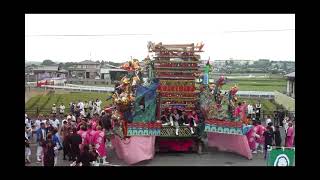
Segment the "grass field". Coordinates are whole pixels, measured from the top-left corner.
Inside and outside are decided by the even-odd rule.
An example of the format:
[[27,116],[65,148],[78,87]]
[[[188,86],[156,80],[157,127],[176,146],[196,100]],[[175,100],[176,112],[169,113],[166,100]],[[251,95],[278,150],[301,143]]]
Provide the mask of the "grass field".
[[263,78],[265,79],[258,78],[242,79],[238,78],[240,79],[228,79],[227,84],[225,84],[222,88],[223,90],[227,90],[231,88],[230,87],[235,85],[236,84],[239,88],[240,91],[273,91],[277,90],[277,91],[281,92],[285,91],[286,87],[286,80],[281,78]]
[[84,102],[84,101],[95,100],[98,98],[102,101],[102,107],[112,102],[110,100],[106,102],[106,98],[111,95],[108,93],[98,93],[90,92],[86,93],[82,92],[73,92],[69,93],[63,94],[58,94],[50,93],[46,95],[38,95],[34,97],[31,98],[25,105],[25,110],[27,111],[31,110],[28,114],[33,114],[36,109],[39,108],[41,114],[49,114],[52,106],[55,103],[57,107],[58,106],[62,103],[66,106],[66,110],[65,110],[68,114],[69,110],[69,103],[72,102],[77,102],[80,100]]
[[[271,100],[263,99],[259,99],[261,103],[262,107],[262,110],[264,114],[271,114],[276,110],[278,105],[273,101]],[[254,106],[258,101],[258,99],[249,99],[239,98],[240,101],[246,101],[247,104],[250,104]]]
[[[66,107],[66,113],[70,112],[69,111],[69,103],[72,102],[77,102],[78,100],[87,101],[98,98],[103,101],[102,102],[102,107],[111,103],[111,100],[107,101],[106,102],[106,98],[111,94],[103,93],[92,93],[74,92],[76,93],[58,94],[53,94],[53,93],[46,95],[39,95],[31,98],[25,105],[25,110],[27,111],[28,115],[34,115],[37,108],[38,107],[41,113],[45,115],[50,113],[52,105],[52,104],[56,104],[58,107],[63,102]],[[277,106],[272,100],[260,99],[260,100],[264,114],[269,114],[276,110]],[[258,100],[256,99],[251,99],[241,98],[239,100],[241,101],[245,101],[250,104],[254,105],[256,104]]]

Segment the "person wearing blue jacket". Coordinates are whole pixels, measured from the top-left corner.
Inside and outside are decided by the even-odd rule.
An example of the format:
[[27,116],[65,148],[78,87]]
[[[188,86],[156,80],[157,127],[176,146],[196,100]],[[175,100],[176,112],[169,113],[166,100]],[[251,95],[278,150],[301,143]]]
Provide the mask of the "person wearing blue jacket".
[[37,151],[36,156],[37,154],[37,159],[38,163],[41,163],[43,158],[42,159],[43,155],[43,150],[42,146],[44,142],[45,142],[47,138],[48,130],[45,125],[45,123],[41,122],[40,124],[40,128],[36,131],[37,141]]
[[59,151],[63,149],[63,147],[61,139],[58,133],[58,130],[55,128],[53,131],[53,135],[52,140],[54,143],[55,149],[54,147],[55,151],[54,166],[58,165],[57,164],[59,153]]

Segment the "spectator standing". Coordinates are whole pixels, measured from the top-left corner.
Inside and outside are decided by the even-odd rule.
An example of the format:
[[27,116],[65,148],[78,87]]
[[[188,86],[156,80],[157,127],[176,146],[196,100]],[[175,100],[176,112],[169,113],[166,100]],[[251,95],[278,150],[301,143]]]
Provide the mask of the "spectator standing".
[[70,126],[69,126],[67,121],[64,121],[62,126],[61,129],[63,144],[62,142],[63,150],[63,160],[66,160],[66,156],[70,157],[69,158],[69,161],[71,161],[70,148],[70,139],[69,141],[70,135],[70,128],[71,130]]
[[52,109],[52,114],[55,115],[56,115],[57,111],[57,108],[55,104],[53,104]]
[[286,116],[283,120],[283,126],[285,130],[285,133],[287,133],[287,130],[289,126],[288,125],[289,118]]
[[255,113],[256,117],[255,117],[257,121],[259,121],[261,116],[261,110],[262,106],[259,100],[258,102],[255,106],[256,112]]
[[84,103],[84,113],[87,115],[89,107],[89,104],[86,100]]
[[56,166],[58,161],[59,154],[59,150],[60,152],[63,148],[62,141],[58,133],[58,129],[54,128],[53,131],[52,135],[53,133],[52,139],[55,147],[56,147],[54,152],[55,152],[54,162],[54,166]]
[[274,140],[275,138],[275,144],[277,147],[281,147],[281,144],[282,140],[280,130],[278,125],[276,125],[275,128],[274,137],[275,135]]
[[106,162],[107,154],[105,146],[106,142],[106,137],[104,131],[103,131],[101,126],[97,126],[97,130],[94,136],[93,141],[98,152],[103,164],[107,163]]
[[60,122],[54,114],[52,117],[52,120],[50,122],[51,125],[55,128],[59,129],[60,125]]
[[250,117],[251,119],[253,112],[253,106],[250,104],[248,104],[247,109],[248,114]]
[[101,100],[97,99],[96,100],[96,114],[97,112],[100,116],[101,112],[101,104],[102,104]]
[[266,120],[266,124],[268,127],[268,124],[272,122],[271,117],[272,116],[268,115]]
[[42,146],[43,148],[43,166],[54,166],[55,162],[55,150],[56,148],[54,143],[52,139],[52,135],[53,134],[49,133],[48,132],[47,139],[43,144]]
[[71,160],[74,161],[77,159],[75,158],[79,158],[80,154],[80,150],[79,146],[82,142],[82,138],[81,137],[77,132],[76,128],[75,127],[72,131],[72,135],[71,133],[70,138],[71,151],[70,156],[71,154]]
[[267,157],[267,156],[268,150],[267,152],[268,146],[272,146],[274,139],[274,133],[272,127],[268,125],[266,129],[267,129],[264,133],[265,140],[264,151],[264,159],[268,158]]
[[65,107],[63,103],[62,102],[59,108],[60,114],[60,115],[64,115],[65,109]]
[[36,154],[37,156],[37,160],[38,162],[42,162],[43,156],[43,147],[44,143],[46,140],[48,131],[43,122],[40,123],[40,128],[36,131],[37,137],[37,150]]
[[290,121],[288,124],[288,129],[286,135],[285,143],[285,147],[293,147],[294,139],[294,132],[293,123]]
[[25,160],[27,164],[30,164],[31,163],[30,158],[31,155],[30,142],[28,135],[28,131],[30,130],[26,127],[25,128]]

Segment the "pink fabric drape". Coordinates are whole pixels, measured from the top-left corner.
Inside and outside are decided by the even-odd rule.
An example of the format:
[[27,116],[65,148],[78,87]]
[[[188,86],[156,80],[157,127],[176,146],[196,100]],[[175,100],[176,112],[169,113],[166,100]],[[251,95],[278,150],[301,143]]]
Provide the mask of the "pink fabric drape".
[[214,133],[208,133],[208,146],[211,147],[216,147],[221,151],[227,151],[236,153],[248,158],[248,159],[252,159],[252,154],[250,149],[249,146],[247,138],[245,135],[234,135],[230,134]]
[[131,138],[125,140],[121,140],[118,136],[114,136],[116,137],[111,139],[112,144],[114,147],[117,155],[119,159],[123,159],[126,163],[130,165],[146,160],[151,159],[154,157],[155,151],[155,136],[148,136],[140,137],[136,136],[130,137]]

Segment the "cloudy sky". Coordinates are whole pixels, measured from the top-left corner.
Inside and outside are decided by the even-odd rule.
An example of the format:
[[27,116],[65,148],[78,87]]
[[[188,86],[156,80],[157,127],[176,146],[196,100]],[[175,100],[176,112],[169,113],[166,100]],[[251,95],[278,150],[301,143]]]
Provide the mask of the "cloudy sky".
[[293,14],[223,14],[179,14],[175,15],[171,14],[25,14],[25,60],[30,61],[42,61],[45,59],[62,62],[75,61],[81,61],[86,59],[97,60],[111,60],[117,62],[122,62],[128,60],[131,56],[134,58],[142,59],[148,55],[147,46],[148,41],[168,43],[195,43],[203,41],[205,45],[203,49],[202,59],[206,59],[210,56],[210,60],[219,59],[250,59],[254,60],[259,59],[284,60],[295,61],[295,15]]

